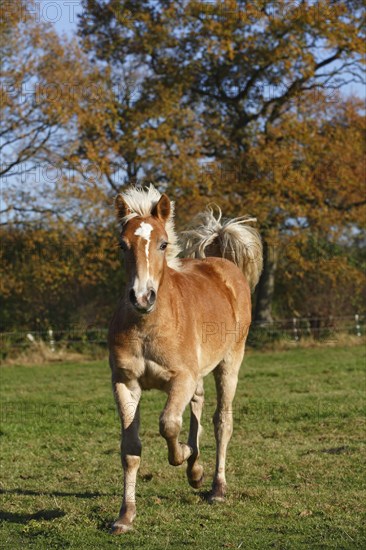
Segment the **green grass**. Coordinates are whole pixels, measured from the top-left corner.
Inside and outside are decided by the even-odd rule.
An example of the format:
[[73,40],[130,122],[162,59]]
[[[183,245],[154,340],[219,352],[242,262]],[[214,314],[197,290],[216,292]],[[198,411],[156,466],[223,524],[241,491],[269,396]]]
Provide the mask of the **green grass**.
[[[119,425],[110,388],[109,369],[106,362],[27,367],[4,367],[0,370],[2,398],[1,423],[1,522],[0,547],[13,550],[26,548],[49,549],[53,548],[94,549],[125,547],[129,549],[183,549],[191,547],[202,549],[230,548],[261,549],[334,548],[341,549],[366,548],[366,540],[362,514],[366,499],[363,493],[363,445],[364,352],[362,347],[305,349],[272,353],[249,352],[241,371],[234,412],[234,434],[228,451],[227,470],[229,493],[226,504],[209,505],[186,481],[184,467],[175,468],[168,465],[165,441],[158,435],[158,418],[166,396],[157,392],[143,393],[141,430],[143,453],[137,488],[138,513],[134,531],[119,538],[109,535],[109,526],[118,513],[121,499],[121,472],[119,454]],[[202,458],[206,473],[204,490],[209,490],[214,466],[214,440],[211,419],[215,404],[213,377],[206,378],[206,405],[203,417]],[[184,439],[187,433],[187,420],[185,416]]]

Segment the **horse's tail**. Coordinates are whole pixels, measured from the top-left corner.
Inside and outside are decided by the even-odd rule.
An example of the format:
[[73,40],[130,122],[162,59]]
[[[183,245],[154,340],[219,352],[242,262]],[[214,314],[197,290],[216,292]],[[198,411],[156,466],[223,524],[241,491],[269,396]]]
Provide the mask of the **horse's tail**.
[[247,223],[256,222],[256,218],[244,216],[233,219],[227,219],[223,220],[220,208],[216,217],[212,208],[208,207],[205,211],[198,214],[194,220],[192,229],[183,232],[182,237],[184,245],[184,255],[188,257],[203,258],[210,256],[222,257],[232,261],[243,271],[252,291],[257,284],[263,267],[263,255],[262,244],[259,232]]

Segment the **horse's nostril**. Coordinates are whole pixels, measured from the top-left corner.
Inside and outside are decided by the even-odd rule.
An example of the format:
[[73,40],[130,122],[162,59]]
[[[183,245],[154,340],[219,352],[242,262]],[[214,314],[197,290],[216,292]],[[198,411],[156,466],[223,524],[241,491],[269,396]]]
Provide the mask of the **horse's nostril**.
[[129,298],[132,304],[136,304],[136,295],[134,289],[131,289],[129,293]]
[[152,289],[151,289],[148,294],[147,297],[149,305],[151,305],[155,303],[156,297],[156,292]]

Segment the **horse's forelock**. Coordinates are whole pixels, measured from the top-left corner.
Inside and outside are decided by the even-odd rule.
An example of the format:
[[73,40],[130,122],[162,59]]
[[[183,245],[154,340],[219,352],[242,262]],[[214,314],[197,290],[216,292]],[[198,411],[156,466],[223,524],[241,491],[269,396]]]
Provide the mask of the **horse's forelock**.
[[[119,220],[122,226],[125,226],[132,218],[139,217],[145,218],[151,216],[154,209],[162,195],[151,183],[150,186],[145,188],[131,187],[125,190],[121,195],[129,208],[130,212]],[[180,270],[180,261],[178,257],[181,249],[178,243],[178,238],[175,231],[174,222],[174,202],[170,200],[170,214],[166,222],[165,227],[168,237],[167,261],[168,266],[176,270]]]

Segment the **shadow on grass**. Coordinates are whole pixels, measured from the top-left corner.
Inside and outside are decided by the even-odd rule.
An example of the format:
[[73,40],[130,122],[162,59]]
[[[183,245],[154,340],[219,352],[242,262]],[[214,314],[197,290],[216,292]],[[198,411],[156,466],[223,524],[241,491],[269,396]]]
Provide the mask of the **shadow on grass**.
[[14,489],[0,489],[0,494],[11,494],[36,496],[40,496],[45,495],[59,497],[69,497],[86,498],[90,498],[108,496],[115,496],[111,494],[96,492],[73,492],[51,491],[39,491],[16,488]]
[[209,499],[212,493],[212,490],[207,490],[205,491],[200,491],[196,493],[195,494],[200,497],[201,500],[205,502],[209,502]]
[[97,519],[97,530],[107,534],[111,534],[112,530],[112,526],[116,518],[114,518],[111,516],[104,516]]
[[65,516],[65,512],[61,510],[51,509],[53,510],[41,510],[35,513],[31,514],[14,513],[0,510],[0,521],[5,521],[13,523],[19,523],[23,524],[28,522],[32,520],[46,520],[48,521]]

